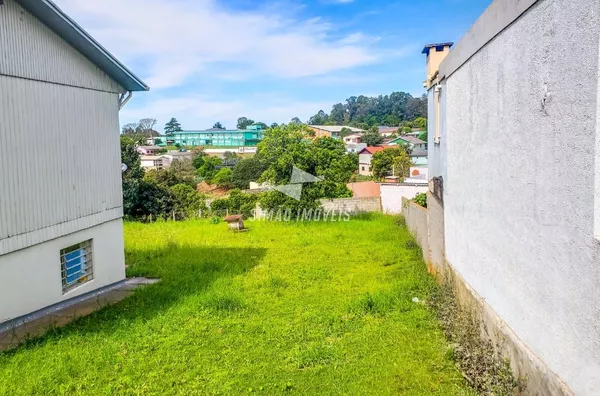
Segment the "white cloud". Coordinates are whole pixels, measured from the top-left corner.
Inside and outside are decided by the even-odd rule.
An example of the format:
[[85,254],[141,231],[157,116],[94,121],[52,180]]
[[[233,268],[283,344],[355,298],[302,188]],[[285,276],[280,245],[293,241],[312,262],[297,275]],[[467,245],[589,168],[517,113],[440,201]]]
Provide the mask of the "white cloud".
[[235,70],[242,68],[250,75],[261,75],[282,78],[291,78],[321,75],[372,63],[378,60],[374,51],[368,48],[369,39],[360,33],[352,33],[337,39],[331,39],[333,26],[319,18],[301,21],[286,15],[281,10],[273,9],[268,12],[226,10],[213,0],[104,0],[100,1],[80,0],[56,0],[59,5],[110,50],[127,64],[144,65],[141,69],[137,66],[134,71],[154,89],[174,87],[184,84],[195,76],[216,73],[228,74],[228,68]]

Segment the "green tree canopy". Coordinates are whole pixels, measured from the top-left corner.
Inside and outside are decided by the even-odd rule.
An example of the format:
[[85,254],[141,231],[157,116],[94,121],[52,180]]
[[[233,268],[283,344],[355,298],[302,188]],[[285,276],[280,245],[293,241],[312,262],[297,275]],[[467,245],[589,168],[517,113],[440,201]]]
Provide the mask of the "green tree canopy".
[[232,174],[232,181],[235,188],[242,189],[249,189],[249,182],[255,182],[259,180],[262,174],[267,168],[266,164],[260,161],[258,154],[252,157],[240,160],[233,169]]
[[174,118],[170,118],[172,119],[168,122],[167,122],[164,129],[165,135],[170,136],[178,132],[181,132],[182,130],[180,123]]
[[424,117],[417,117],[413,122],[413,126],[422,130],[425,130],[427,127],[427,119]]
[[232,172],[231,168],[221,168],[215,175],[212,179],[213,183],[217,185],[218,187],[223,188],[231,188],[233,187],[232,176]]
[[361,142],[367,144],[367,146],[375,146],[382,143],[383,142],[383,138],[376,127],[372,128],[371,128],[366,132],[364,133],[361,139]]
[[216,122],[212,127],[212,128],[219,129],[226,129],[220,122]]
[[353,193],[345,186],[358,166],[358,156],[347,154],[343,143],[339,140],[326,137],[318,138],[314,140],[306,139],[308,128],[304,125],[297,125],[291,124],[286,126],[268,130],[258,147],[258,154],[269,165],[262,175],[260,181],[265,181],[273,185],[284,185],[289,183],[294,167],[315,176],[323,177],[324,181],[303,184],[300,202],[278,191],[269,191],[261,196],[261,206],[265,209],[277,209],[283,207],[295,213],[303,209],[313,209],[320,206],[319,198],[350,197]]
[[401,181],[402,180],[409,175],[410,166],[412,166],[412,163],[408,154],[403,147],[390,148],[374,153],[371,162],[371,170],[375,178],[380,179],[386,176],[399,176]]
[[253,120],[246,117],[239,117],[237,121],[237,129],[243,130],[247,128],[249,126],[254,124],[254,122]]

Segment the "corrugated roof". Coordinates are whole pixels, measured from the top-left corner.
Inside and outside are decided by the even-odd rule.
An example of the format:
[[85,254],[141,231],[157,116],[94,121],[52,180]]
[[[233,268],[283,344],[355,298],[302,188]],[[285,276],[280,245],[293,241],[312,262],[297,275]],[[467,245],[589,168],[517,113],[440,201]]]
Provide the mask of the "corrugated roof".
[[416,137],[407,135],[403,135],[391,141],[391,142],[395,142],[399,140],[402,140],[409,143],[415,144],[422,144],[426,143],[426,142]]
[[90,35],[56,5],[51,0],[15,0],[20,4],[49,28],[86,57],[122,86],[129,91],[148,91],[149,87],[121,63]]

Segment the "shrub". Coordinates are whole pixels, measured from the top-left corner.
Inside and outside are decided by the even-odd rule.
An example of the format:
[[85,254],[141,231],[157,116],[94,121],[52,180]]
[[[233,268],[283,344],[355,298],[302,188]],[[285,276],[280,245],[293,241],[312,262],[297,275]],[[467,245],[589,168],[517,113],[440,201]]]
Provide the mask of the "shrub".
[[419,193],[413,198],[413,202],[425,208],[427,208],[427,194],[425,193]]

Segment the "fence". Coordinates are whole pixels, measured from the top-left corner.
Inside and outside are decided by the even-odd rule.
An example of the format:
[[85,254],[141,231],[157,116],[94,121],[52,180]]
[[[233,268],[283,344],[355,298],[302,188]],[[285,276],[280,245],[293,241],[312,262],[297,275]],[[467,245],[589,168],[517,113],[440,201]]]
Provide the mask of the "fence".
[[321,199],[321,202],[324,210],[326,211],[351,214],[367,212],[382,212],[381,200],[380,197],[354,197],[352,198]]

